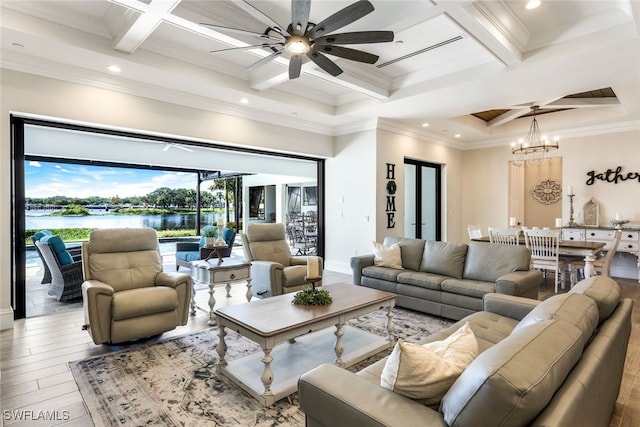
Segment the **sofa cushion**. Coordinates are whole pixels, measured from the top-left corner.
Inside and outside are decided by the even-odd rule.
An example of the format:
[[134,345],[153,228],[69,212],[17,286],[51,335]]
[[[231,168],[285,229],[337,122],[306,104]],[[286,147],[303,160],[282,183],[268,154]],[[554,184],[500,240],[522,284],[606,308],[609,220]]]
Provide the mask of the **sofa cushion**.
[[577,293],[567,293],[553,296],[542,302],[530,311],[519,323],[514,329],[514,333],[519,330],[531,324],[550,319],[556,319],[570,323],[579,328],[582,333],[585,344],[592,336],[597,326],[599,317],[596,303],[588,297]]
[[470,280],[448,279],[441,282],[441,289],[446,292],[478,298],[482,298],[485,294],[495,292],[495,283],[491,282],[485,282]]
[[515,332],[482,353],[470,364],[451,387],[442,400],[440,409],[448,425],[452,427],[472,426],[477,427],[504,427],[528,425],[541,410],[546,406],[580,357],[583,349],[582,332],[572,324],[555,319],[534,323]]
[[398,274],[397,279],[398,283],[407,284],[423,288],[437,290],[441,290],[441,283],[449,277],[445,276],[428,273],[412,271],[404,271]]
[[390,246],[395,243],[398,243],[401,249],[402,267],[406,269],[417,271],[420,269],[420,264],[422,260],[423,253],[425,242],[423,239],[407,238],[402,238],[389,236],[384,239],[384,246]]
[[420,271],[433,273],[460,279],[462,275],[465,262],[465,257],[467,253],[467,244],[462,244],[454,243],[430,240],[425,241]]
[[470,242],[468,248],[464,269],[463,277],[467,279],[490,282],[494,282],[500,277],[508,273],[516,271],[524,271],[529,270],[530,260],[530,251],[524,246],[517,246],[479,242]]
[[369,266],[362,269],[362,275],[365,277],[369,277],[389,281],[396,282],[398,275],[403,271],[387,267]]
[[176,258],[183,261],[189,262],[196,261],[200,260],[200,252],[198,251],[179,251],[177,252],[176,253]]
[[45,235],[40,238],[40,242],[49,243],[54,253],[61,265],[68,265],[74,263],[73,258],[69,251],[67,251],[66,247],[63,241],[59,236],[53,235]]
[[[176,310],[178,306],[178,299],[176,290],[170,287],[160,286],[134,289],[114,293],[112,297],[111,309],[112,311],[112,320],[117,321],[159,313]],[[144,304],[139,303],[144,300]]]
[[607,319],[619,304],[621,295],[619,286],[616,281],[608,277],[602,276],[592,276],[577,283],[569,292],[585,295],[594,300],[597,306],[599,313],[599,323]]
[[394,243],[388,247],[380,243],[373,241],[374,253],[374,265],[381,267],[387,267],[397,269],[402,269],[401,249],[398,243]]
[[478,347],[474,334],[468,324],[465,324],[444,340],[428,343],[424,345],[405,343],[400,339],[396,344],[391,354],[387,359],[380,378],[380,385],[395,392],[416,400],[428,406],[438,405],[444,395],[455,380],[477,355]]

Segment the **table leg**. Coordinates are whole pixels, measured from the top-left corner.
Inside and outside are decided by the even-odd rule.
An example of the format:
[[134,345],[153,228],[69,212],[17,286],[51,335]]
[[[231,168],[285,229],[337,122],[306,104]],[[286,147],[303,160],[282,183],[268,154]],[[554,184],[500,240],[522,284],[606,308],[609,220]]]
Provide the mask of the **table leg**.
[[593,266],[594,258],[591,256],[586,256],[584,260],[585,264],[584,270],[584,274],[585,278],[591,277],[591,276],[595,275],[595,272]]
[[226,295],[228,298],[231,297],[230,291],[231,289],[231,283],[229,282],[227,282],[225,287],[226,291]]
[[264,369],[261,378],[264,387],[264,391],[263,395],[266,399],[268,395],[269,396],[273,396],[273,394],[270,387],[273,381],[273,372],[270,365],[274,358],[270,355],[272,348],[263,348],[264,356],[261,361],[264,363]]
[[387,341],[393,341],[393,334],[394,328],[392,307],[388,307],[387,316],[387,320],[385,326],[385,327],[387,334]]
[[[195,286],[196,282],[195,282],[192,277],[191,299],[190,308],[190,314],[195,317],[196,311],[196,304],[195,297],[196,293]],[[191,267],[194,268],[196,267]]]
[[251,278],[247,279],[247,290],[246,297],[248,302],[250,302],[252,297],[252,293],[251,288],[252,287],[251,282]]
[[208,303],[210,308],[208,326],[212,326],[216,325],[216,321],[214,311],[215,302],[214,291],[214,284],[209,284],[209,293],[210,297]]
[[227,353],[227,348],[225,340],[226,333],[224,325],[220,325],[218,334],[219,336],[219,342],[216,350],[218,354],[219,358],[217,365],[217,371],[220,372],[222,368],[226,367],[227,363],[225,359],[226,351]]
[[336,336],[336,343],[334,348],[336,355],[336,365],[337,365],[343,368],[344,364],[341,357],[344,351],[343,338],[344,332],[343,328],[344,324],[337,323],[336,326],[336,330],[334,333]]

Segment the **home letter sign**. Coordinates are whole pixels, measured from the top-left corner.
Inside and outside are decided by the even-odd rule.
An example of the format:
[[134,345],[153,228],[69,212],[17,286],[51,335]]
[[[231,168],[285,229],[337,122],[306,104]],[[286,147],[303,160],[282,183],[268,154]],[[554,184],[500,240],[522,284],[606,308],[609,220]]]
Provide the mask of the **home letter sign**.
[[386,164],[387,170],[386,178],[387,180],[386,189],[387,193],[386,198],[386,205],[387,227],[389,229],[395,227],[395,214],[396,210],[395,201],[395,194],[397,190],[397,186],[395,180],[395,164],[388,163]]

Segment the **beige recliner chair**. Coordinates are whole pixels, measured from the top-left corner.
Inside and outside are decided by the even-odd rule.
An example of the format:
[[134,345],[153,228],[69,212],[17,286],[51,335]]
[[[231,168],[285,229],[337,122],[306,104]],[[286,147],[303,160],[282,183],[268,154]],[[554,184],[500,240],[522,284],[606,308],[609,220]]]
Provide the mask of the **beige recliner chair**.
[[[243,247],[246,260],[252,263],[251,267],[252,289],[254,295],[263,298],[297,291],[312,286],[305,279],[307,272],[307,256],[291,256],[290,247],[286,239],[285,226],[281,223],[250,223],[242,235]],[[322,259],[319,259],[320,275],[322,274]],[[316,282],[316,286],[320,286],[322,282]]]
[[112,344],[125,342],[133,339],[156,335],[173,329],[179,325],[187,325],[192,283],[189,275],[171,272],[164,273],[156,231],[151,228],[126,228],[124,229],[101,229],[92,231],[88,242],[83,243],[82,253],[84,280],[82,290],[85,319],[84,329],[88,330],[95,344],[108,343]]

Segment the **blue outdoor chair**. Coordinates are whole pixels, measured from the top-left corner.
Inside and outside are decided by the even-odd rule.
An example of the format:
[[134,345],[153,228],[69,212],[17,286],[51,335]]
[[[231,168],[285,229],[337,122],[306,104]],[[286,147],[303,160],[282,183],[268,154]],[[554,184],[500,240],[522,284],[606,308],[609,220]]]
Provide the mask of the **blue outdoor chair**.
[[[210,251],[205,248],[205,236],[202,235],[199,242],[176,242],[176,272],[182,266],[189,268],[191,268],[191,262],[206,258]],[[236,231],[225,227],[222,231],[222,235],[223,239],[227,245],[227,248],[222,249],[219,251],[222,257],[230,257],[231,255],[236,235]],[[209,227],[214,228],[213,226],[204,226],[203,230]]]

